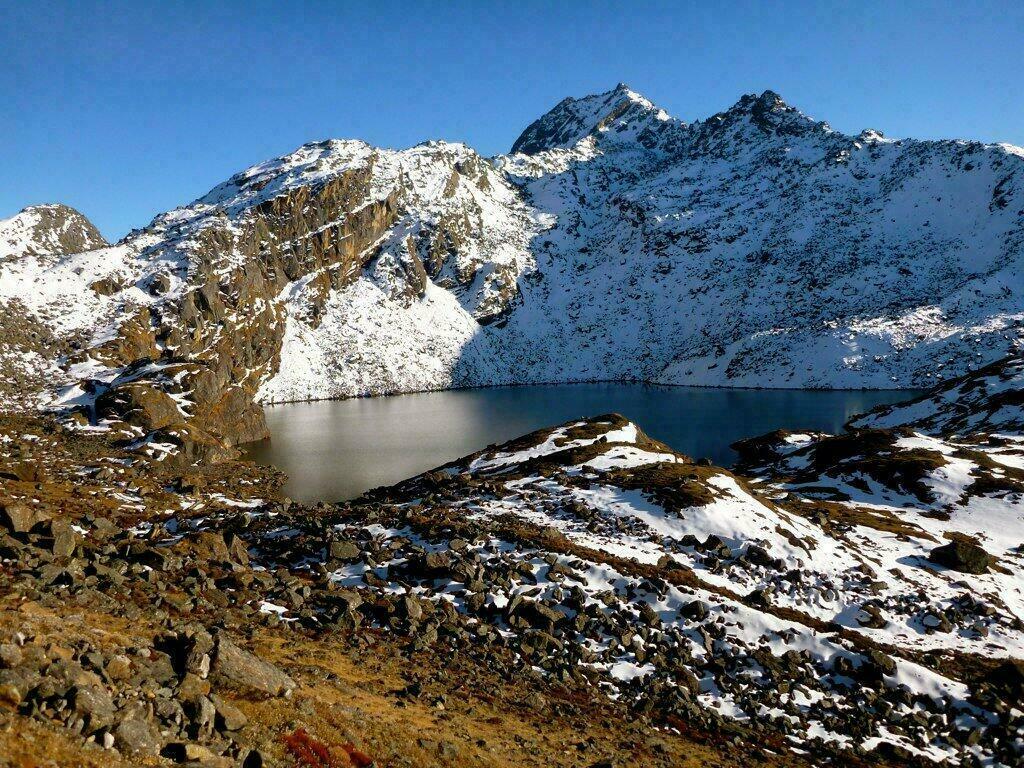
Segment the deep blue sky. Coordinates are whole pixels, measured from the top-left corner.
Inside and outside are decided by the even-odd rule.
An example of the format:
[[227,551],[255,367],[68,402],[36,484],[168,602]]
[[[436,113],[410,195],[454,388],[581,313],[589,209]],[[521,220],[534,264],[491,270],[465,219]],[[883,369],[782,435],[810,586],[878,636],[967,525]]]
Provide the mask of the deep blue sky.
[[314,139],[354,136],[382,146],[405,147],[429,138],[461,139],[487,154],[506,151],[523,127],[565,96],[604,91],[623,80],[677,117],[692,121],[728,107],[744,93],[775,89],[790,103],[848,133],[870,126],[893,136],[976,138],[1024,145],[1024,2],[701,2],[430,2],[276,3],[178,2],[166,9],[155,3],[11,2],[0,10],[0,217],[10,216],[26,204],[59,200],[81,209],[111,239],[202,193],[240,169]]

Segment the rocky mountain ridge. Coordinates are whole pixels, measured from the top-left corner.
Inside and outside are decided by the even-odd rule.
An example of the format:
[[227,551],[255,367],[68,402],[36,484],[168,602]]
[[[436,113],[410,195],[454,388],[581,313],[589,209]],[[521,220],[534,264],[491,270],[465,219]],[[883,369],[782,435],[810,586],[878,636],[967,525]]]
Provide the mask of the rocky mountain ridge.
[[1021,256],[1024,245],[1024,151],[1008,145],[887,139],[874,130],[848,137],[790,107],[769,90],[706,120],[684,124],[621,84],[603,95],[566,100],[525,130],[510,155],[487,159],[463,145],[434,141],[401,151],[377,149],[358,141],[319,141],[241,172],[189,205],[166,213],[113,246],[72,253],[79,246],[66,242],[57,257],[24,246],[0,263],[0,301],[45,331],[46,344],[6,347],[3,401],[77,408],[83,420],[112,426],[144,446],[190,444],[198,455],[220,455],[227,446],[265,434],[259,403],[507,383],[618,379],[721,386],[820,387],[922,387],[1018,350],[1021,322]]

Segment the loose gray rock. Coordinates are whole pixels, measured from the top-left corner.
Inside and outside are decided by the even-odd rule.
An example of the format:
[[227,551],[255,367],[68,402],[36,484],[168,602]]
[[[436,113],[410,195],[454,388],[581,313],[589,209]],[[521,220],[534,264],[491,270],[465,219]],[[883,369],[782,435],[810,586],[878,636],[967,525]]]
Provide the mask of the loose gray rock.
[[115,743],[119,750],[126,754],[133,755],[155,755],[159,753],[161,745],[159,737],[154,727],[148,722],[135,718],[130,718],[122,721],[114,731]]
[[281,695],[297,687],[296,682],[276,666],[260,659],[236,645],[223,633],[218,633],[216,640],[216,653],[211,670],[213,674],[225,679],[242,687],[246,687],[274,695]]
[[343,562],[352,562],[360,559],[361,551],[358,545],[351,541],[335,541],[330,543],[328,550],[329,559]]
[[103,689],[97,686],[83,686],[75,689],[72,700],[75,709],[79,715],[86,719],[90,730],[95,731],[113,724],[115,710],[113,702],[109,694]]
[[20,648],[16,645],[12,643],[4,643],[0,645],[0,667],[12,668],[17,666],[21,663],[23,656]]
[[423,617],[423,610],[418,599],[412,596],[406,596],[401,603],[402,610],[405,616],[411,621],[416,621]]
[[233,704],[217,694],[212,694],[210,698],[215,708],[219,724],[224,730],[233,731],[239,730],[247,724],[248,720],[247,716]]
[[73,556],[82,537],[74,530],[69,522],[65,520],[53,520],[50,524],[50,534],[52,538],[52,542],[50,546],[51,552],[56,558],[68,558]]

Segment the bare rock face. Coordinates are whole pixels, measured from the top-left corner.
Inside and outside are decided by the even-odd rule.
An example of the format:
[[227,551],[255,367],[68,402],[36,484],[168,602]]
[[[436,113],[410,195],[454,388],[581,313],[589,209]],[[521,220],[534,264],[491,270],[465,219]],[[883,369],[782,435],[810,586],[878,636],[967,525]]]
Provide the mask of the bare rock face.
[[274,299],[285,285],[309,277],[320,289],[308,303],[308,320],[312,325],[331,292],[344,286],[358,275],[372,251],[369,247],[380,238],[395,218],[395,196],[362,206],[369,181],[368,168],[338,175],[323,184],[297,187],[246,210],[237,228],[217,219],[193,233],[158,246],[157,253],[190,252],[189,289],[126,318],[115,336],[88,353],[122,369],[122,374],[100,388],[92,418],[104,421],[121,421],[141,428],[147,433],[178,426],[175,441],[199,440],[185,451],[211,455],[203,446],[219,444],[226,447],[268,436],[261,408],[253,402],[258,385],[276,370],[285,326],[284,312]]
[[132,425],[136,425],[148,431],[184,423],[186,417],[180,410],[171,395],[160,389],[141,382],[132,383],[106,391],[96,401],[97,414],[102,418],[118,419]]

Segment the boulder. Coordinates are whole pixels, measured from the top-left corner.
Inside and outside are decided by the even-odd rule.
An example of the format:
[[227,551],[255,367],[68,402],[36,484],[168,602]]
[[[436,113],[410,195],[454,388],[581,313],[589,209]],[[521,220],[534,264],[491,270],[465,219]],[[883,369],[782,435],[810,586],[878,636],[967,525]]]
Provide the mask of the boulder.
[[707,617],[709,613],[709,609],[707,604],[699,600],[694,600],[681,607],[679,612],[681,616],[696,621],[701,621]]
[[74,691],[72,700],[74,708],[80,716],[86,719],[89,729],[94,731],[111,725],[113,721],[115,710],[113,701],[108,693],[102,688],[98,686],[84,686],[78,688]]
[[218,633],[216,640],[216,651],[211,670],[213,675],[242,687],[274,695],[282,695],[297,687],[296,682],[276,666],[261,659],[236,645],[223,633]]
[[151,723],[137,718],[130,718],[122,721],[114,731],[115,744],[121,752],[128,755],[151,756],[157,755],[160,751],[161,744],[159,735]]
[[64,520],[56,520],[51,523],[50,529],[52,540],[51,551],[54,556],[60,558],[68,558],[72,556],[81,540],[81,536],[72,528],[71,524]]
[[213,694],[210,698],[214,706],[220,727],[228,731],[235,731],[240,729],[246,725],[248,720],[245,714],[237,707],[227,700],[217,694]]
[[361,551],[359,547],[355,542],[346,540],[330,542],[328,549],[329,560],[343,562],[354,562],[360,559]]
[[524,599],[517,612],[526,619],[531,625],[540,629],[551,629],[566,618],[565,614],[541,601]]
[[22,661],[23,655],[18,645],[13,643],[0,643],[0,668],[13,668],[18,666]]
[[11,502],[0,502],[0,522],[12,533],[28,533],[49,519],[49,515],[43,511],[24,504]]
[[890,676],[896,673],[897,665],[895,660],[880,650],[870,649],[864,655],[864,659],[855,670],[856,677],[868,684],[876,684],[881,683],[885,676]]
[[988,674],[987,681],[995,688],[1007,694],[1010,701],[1018,702],[1024,699],[1024,660],[1011,658],[1005,660]]
[[423,609],[419,600],[415,596],[408,595],[403,598],[400,604],[400,608],[403,615],[411,621],[417,621],[423,617]]
[[111,296],[124,288],[120,280],[113,276],[109,276],[90,283],[89,287],[96,293],[102,296]]
[[993,557],[980,546],[974,543],[960,539],[936,548],[931,551],[927,558],[933,562],[955,571],[972,574],[985,574],[994,561]]

